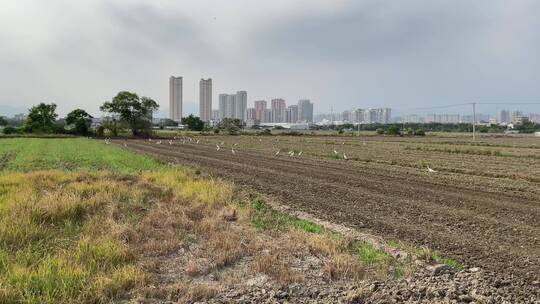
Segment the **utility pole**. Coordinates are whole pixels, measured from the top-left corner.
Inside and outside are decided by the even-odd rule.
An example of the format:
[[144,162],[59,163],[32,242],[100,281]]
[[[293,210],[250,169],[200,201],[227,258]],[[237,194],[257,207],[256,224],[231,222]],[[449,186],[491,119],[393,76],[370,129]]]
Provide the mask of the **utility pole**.
[[475,110],[476,103],[474,102],[472,103],[473,115],[472,129],[473,131],[473,141],[477,140],[476,139],[476,131],[475,127],[476,121],[476,108]]

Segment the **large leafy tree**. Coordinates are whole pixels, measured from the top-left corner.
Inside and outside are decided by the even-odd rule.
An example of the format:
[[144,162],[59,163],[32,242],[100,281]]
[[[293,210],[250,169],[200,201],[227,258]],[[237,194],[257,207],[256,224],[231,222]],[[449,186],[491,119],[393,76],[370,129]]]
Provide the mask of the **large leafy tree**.
[[66,123],[69,125],[73,125],[75,133],[81,135],[87,135],[89,132],[92,120],[93,117],[84,110],[82,109],[75,109],[69,113],[66,117]]
[[0,126],[6,126],[8,125],[8,121],[2,116],[0,116]]
[[147,97],[140,97],[135,93],[124,91],[117,93],[111,102],[106,102],[100,107],[101,111],[115,115],[118,115],[121,121],[125,123],[131,130],[134,136],[140,135],[144,133],[148,133],[151,127],[152,113],[158,109],[159,105],[153,100]]
[[54,128],[55,121],[58,115],[56,113],[56,104],[53,103],[49,104],[41,103],[29,109],[29,113],[25,122],[22,128],[27,132],[46,132],[44,133],[53,132]]
[[182,118],[181,123],[184,125],[188,126],[188,129],[195,131],[202,131],[204,127],[204,123],[200,118],[195,116],[192,114],[187,117]]
[[226,118],[224,118],[220,123],[218,127],[220,128],[218,129],[224,130],[230,135],[237,135],[242,127],[242,123],[240,119]]

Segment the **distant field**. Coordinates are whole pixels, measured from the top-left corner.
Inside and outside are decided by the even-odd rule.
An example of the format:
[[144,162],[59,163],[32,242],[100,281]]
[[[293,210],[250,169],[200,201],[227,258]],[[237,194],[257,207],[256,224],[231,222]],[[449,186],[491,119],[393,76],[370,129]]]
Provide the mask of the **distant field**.
[[[279,284],[269,286],[307,281],[319,288],[335,288],[339,285],[356,284],[361,280],[401,278],[412,274],[415,267],[410,260],[398,261],[384,251],[375,248],[370,244],[342,237],[318,225],[273,211],[259,198],[236,197],[230,185],[216,180],[201,177],[199,172],[172,165],[95,140],[83,139],[18,139],[0,139],[0,303],[105,303],[143,299],[156,302],[169,301],[184,303],[207,300],[235,288],[245,289],[244,281],[262,275]],[[302,261],[321,261],[307,271],[299,271],[298,258]],[[429,252],[423,255],[432,261],[437,256]]]

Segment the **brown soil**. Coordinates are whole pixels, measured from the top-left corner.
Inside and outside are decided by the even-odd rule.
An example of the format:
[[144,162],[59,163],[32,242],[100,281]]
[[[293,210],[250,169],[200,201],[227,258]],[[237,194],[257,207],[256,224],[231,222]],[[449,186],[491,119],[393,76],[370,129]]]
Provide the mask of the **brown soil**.
[[[326,220],[340,223],[390,239],[394,239],[421,246],[425,245],[438,251],[443,255],[460,261],[467,267],[481,267],[492,279],[494,285],[513,286],[512,291],[530,300],[540,299],[538,284],[540,269],[540,204],[538,198],[491,188],[487,184],[483,187],[477,183],[469,185],[456,179],[455,184],[450,178],[438,179],[437,175],[410,168],[398,168],[373,164],[339,160],[326,160],[291,157],[286,155],[272,156],[258,152],[235,149],[235,154],[231,153],[231,147],[216,151],[215,146],[191,143],[157,144],[153,142],[131,140],[127,145],[128,149],[156,156],[164,160],[199,167],[212,174],[232,181],[236,184],[273,197],[284,204]],[[123,145],[124,141],[117,141],[117,145]]]

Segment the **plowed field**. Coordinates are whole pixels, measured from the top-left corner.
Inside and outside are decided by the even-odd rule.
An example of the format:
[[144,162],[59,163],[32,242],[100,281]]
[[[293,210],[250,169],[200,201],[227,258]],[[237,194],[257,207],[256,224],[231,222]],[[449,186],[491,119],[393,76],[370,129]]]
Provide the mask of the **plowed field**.
[[[222,137],[200,137],[200,142],[177,139],[170,144],[165,140],[161,143],[146,140],[112,141],[118,145],[127,145],[127,149],[156,156],[164,160],[200,167],[213,175],[232,181],[237,185],[268,195],[293,208],[310,213],[322,219],[341,223],[392,240],[397,240],[418,246],[427,246],[470,267],[479,267],[493,273],[495,284],[513,284],[518,292],[537,293],[540,276],[540,182],[538,174],[540,170],[540,148],[534,138],[521,145],[513,142],[508,146],[498,142],[479,144],[457,142],[420,140],[356,139],[281,136],[265,137]],[[428,166],[438,172],[428,172]],[[481,152],[489,149],[500,152]]]

